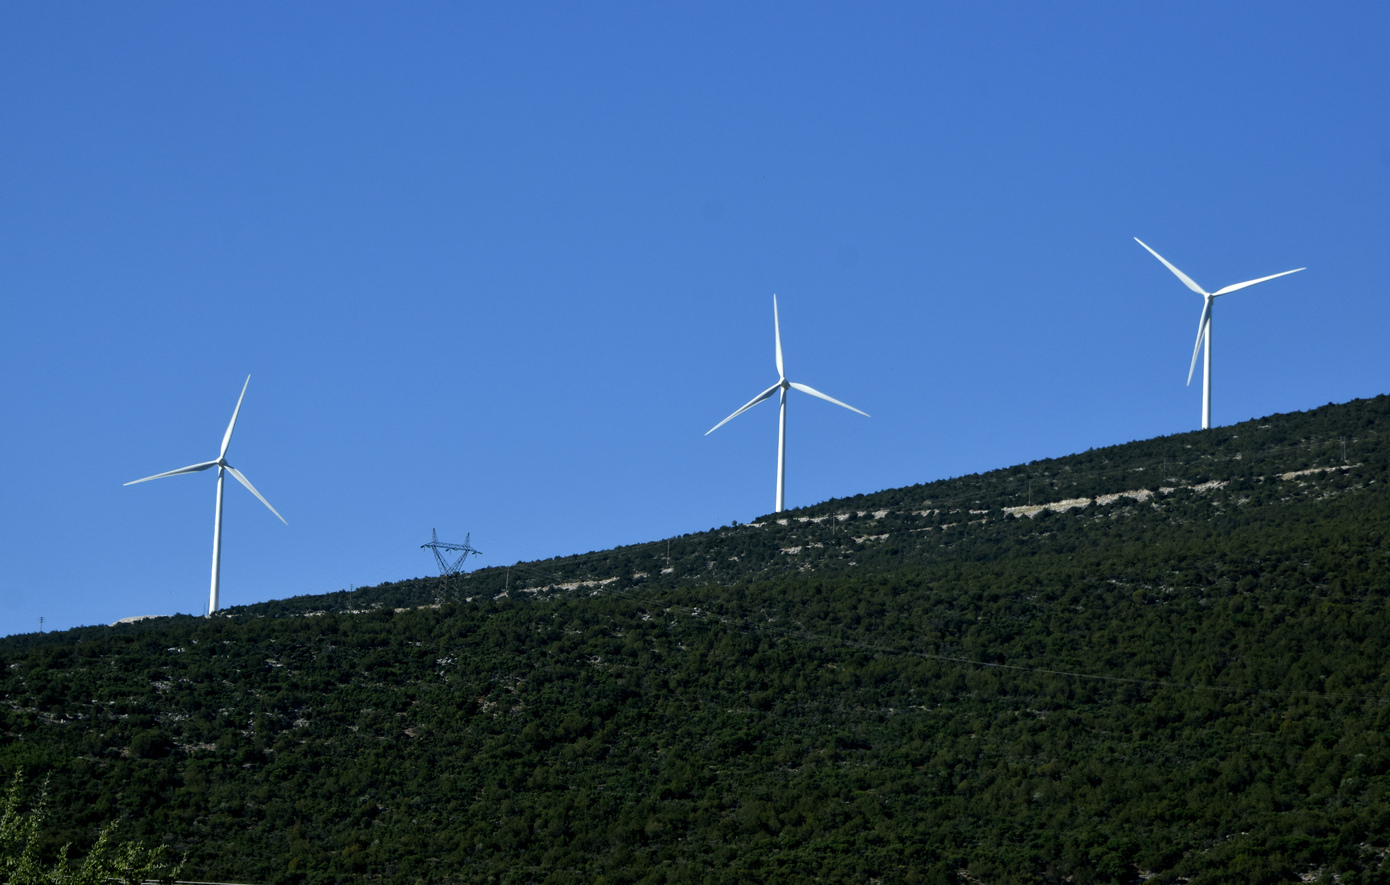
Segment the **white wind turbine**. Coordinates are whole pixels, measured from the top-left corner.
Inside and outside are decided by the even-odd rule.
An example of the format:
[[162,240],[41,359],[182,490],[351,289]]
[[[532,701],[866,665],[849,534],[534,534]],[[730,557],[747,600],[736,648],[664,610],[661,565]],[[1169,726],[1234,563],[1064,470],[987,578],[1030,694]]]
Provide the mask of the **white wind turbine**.
[[1213,293],[1206,292],[1189,277],[1136,237],[1136,241],[1181,280],[1188,288],[1204,297],[1204,306],[1199,323],[1199,328],[1187,382],[1190,386],[1198,355],[1205,341],[1202,419],[1202,429],[1209,429],[1211,425],[1212,352],[1211,333],[1213,305],[1215,298],[1247,287],[1306,269],[1299,268],[1227,286]]
[[785,374],[776,301],[774,294],[775,359],[779,377],[779,381],[713,427],[705,435],[709,434],[734,418],[780,391],[780,410],[778,456],[776,487],[776,513],[784,510],[784,492],[786,433],[787,391],[793,388],[868,417],[867,413],[839,401],[808,386],[787,380]]
[[286,525],[285,520],[252,485],[243,474],[229,464],[225,457],[230,443],[242,400],[249,382],[248,376],[224,436],[218,458],[212,461],[200,463],[126,483],[127,486],[160,478],[203,471],[214,467],[218,468],[210,598],[208,612],[209,616],[218,609],[219,597],[220,562],[224,479],[224,474],[229,473],[246,488]]

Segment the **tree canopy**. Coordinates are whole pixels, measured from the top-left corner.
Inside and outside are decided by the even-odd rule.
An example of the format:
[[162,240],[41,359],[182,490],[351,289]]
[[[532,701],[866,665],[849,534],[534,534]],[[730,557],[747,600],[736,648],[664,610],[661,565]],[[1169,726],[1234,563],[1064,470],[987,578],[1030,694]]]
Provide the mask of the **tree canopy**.
[[89,845],[115,819],[129,839],[186,857],[192,878],[260,882],[807,882],[1281,882],[1308,876],[1347,883],[1386,882],[1390,817],[1390,572],[1384,540],[1390,521],[1390,400],[1384,397],[839,501],[670,540],[661,542],[472,573],[456,600],[425,579],[232,609],[211,619],[177,618],[0,639],[0,765],[47,778],[54,823],[35,850],[51,860],[62,844]]

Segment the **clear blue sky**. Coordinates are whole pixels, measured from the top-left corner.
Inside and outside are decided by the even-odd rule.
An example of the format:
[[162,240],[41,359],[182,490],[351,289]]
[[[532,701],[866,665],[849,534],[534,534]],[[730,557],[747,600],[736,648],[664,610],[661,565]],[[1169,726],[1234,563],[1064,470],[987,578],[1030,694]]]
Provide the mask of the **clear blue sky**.
[[585,551],[749,520],[773,509],[777,407],[767,402],[706,438],[703,432],[774,381],[771,299],[779,296],[789,376],[873,414],[870,420],[801,395],[789,407],[789,507],[1196,428],[1201,380],[1183,386],[1202,303],[1131,239],[1137,235],[1209,289],[1298,266],[1310,268],[1217,302],[1214,419],[1219,424],[1386,392],[1390,212],[1390,5],[1280,3],[886,4],[58,3],[0,5],[0,634],[109,622],[124,616],[202,611],[207,597],[215,479],[210,472],[123,488],[123,482],[214,457],[243,379],[253,376],[229,457],[289,521],[285,527],[239,486],[228,483],[222,599],[228,606],[431,573],[429,530],[484,550],[474,567]]

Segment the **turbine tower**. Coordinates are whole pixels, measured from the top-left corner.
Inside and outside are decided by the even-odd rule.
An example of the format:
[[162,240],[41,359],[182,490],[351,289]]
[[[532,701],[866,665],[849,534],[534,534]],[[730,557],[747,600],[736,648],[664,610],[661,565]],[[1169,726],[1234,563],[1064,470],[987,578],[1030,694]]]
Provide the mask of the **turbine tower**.
[[219,592],[224,475],[229,473],[246,488],[286,525],[285,520],[252,485],[243,474],[227,462],[226,457],[241,404],[249,382],[249,374],[221,443],[219,457],[215,460],[196,464],[126,483],[126,486],[160,478],[203,471],[214,467],[218,469],[217,482],[210,597],[208,612],[209,616],[218,609]]
[[1213,293],[1206,292],[1190,278],[1135,236],[1136,241],[1174,274],[1191,290],[1205,298],[1187,382],[1189,386],[1196,366],[1198,353],[1205,343],[1202,418],[1202,429],[1209,429],[1211,424],[1212,353],[1211,332],[1213,306],[1215,298],[1247,287],[1306,269],[1299,268],[1227,286]]
[[779,381],[713,427],[706,436],[726,423],[776,393],[780,392],[780,410],[775,512],[782,512],[784,507],[787,396],[788,390],[793,388],[868,417],[866,413],[803,384],[788,381],[785,374],[776,299],[774,295],[775,362],[779,375]]

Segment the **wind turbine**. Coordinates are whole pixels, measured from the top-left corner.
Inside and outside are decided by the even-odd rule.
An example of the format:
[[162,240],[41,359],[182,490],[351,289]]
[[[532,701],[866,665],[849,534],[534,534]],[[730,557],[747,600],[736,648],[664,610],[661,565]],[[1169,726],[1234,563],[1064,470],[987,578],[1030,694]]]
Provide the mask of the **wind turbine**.
[[224,478],[224,474],[229,473],[246,488],[286,525],[285,520],[252,485],[243,474],[227,462],[226,455],[249,379],[249,374],[225,433],[217,460],[196,464],[126,483],[126,486],[160,478],[203,471],[214,467],[218,469],[209,609],[209,616],[218,609]]
[[776,487],[776,513],[784,510],[785,451],[786,441],[787,391],[793,388],[868,417],[867,413],[839,401],[808,386],[787,380],[785,374],[775,293],[774,296],[775,361],[780,380],[705,433],[706,437],[729,421],[780,391],[780,409],[778,455]]
[[1199,328],[1187,382],[1190,386],[1198,355],[1205,341],[1202,419],[1202,429],[1209,429],[1211,424],[1212,349],[1211,333],[1213,305],[1215,298],[1247,287],[1306,269],[1299,268],[1227,286],[1213,293],[1206,292],[1190,278],[1135,236],[1136,241],[1181,280],[1188,288],[1204,297],[1204,306],[1199,323]]

